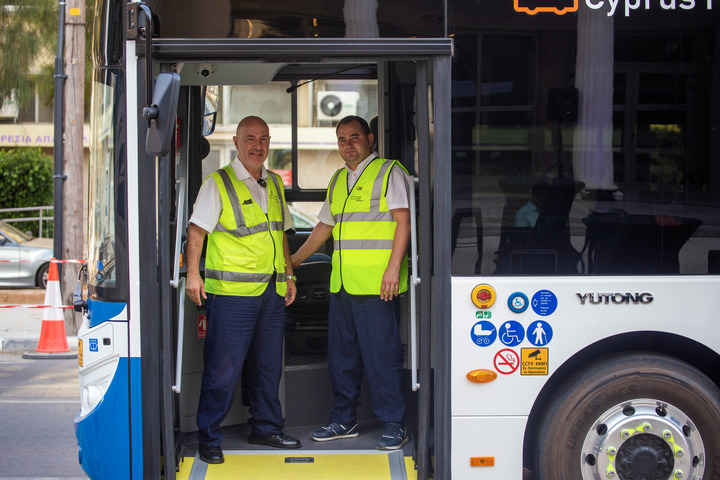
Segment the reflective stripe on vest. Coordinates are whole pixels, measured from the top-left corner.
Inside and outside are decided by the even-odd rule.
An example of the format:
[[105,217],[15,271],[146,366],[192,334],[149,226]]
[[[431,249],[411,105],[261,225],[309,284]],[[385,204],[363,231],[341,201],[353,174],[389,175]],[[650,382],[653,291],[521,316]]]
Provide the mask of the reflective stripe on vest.
[[[391,169],[395,164],[404,169],[397,161],[376,158],[367,165],[349,193],[347,189],[347,168],[341,168],[332,178],[328,188],[328,199],[333,217],[336,223],[333,229],[334,243],[330,289],[334,294],[342,287],[350,294],[379,295],[383,275],[387,267],[392,250],[394,233],[397,225],[391,212],[387,208],[386,191]],[[405,258],[400,271],[400,293],[407,291],[407,258]]]
[[278,176],[272,172],[268,172],[268,211],[266,215],[257,203],[253,201],[249,190],[243,181],[238,180],[230,165],[211,174],[212,179],[218,186],[222,203],[222,210],[219,221],[214,230],[209,236],[205,270],[206,292],[223,295],[257,296],[263,293],[275,274],[276,292],[283,297],[286,292],[285,262],[283,246],[284,210],[284,198]]

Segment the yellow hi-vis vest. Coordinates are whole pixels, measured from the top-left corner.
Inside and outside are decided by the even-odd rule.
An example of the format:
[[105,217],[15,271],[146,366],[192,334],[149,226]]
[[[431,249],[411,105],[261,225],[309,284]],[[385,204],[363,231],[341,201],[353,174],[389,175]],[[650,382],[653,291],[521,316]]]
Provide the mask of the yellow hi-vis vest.
[[[375,158],[366,167],[349,193],[347,187],[348,170],[342,167],[333,175],[328,188],[328,200],[331,212],[336,223],[333,229],[334,245],[330,286],[330,292],[337,293],[343,287],[349,294],[364,295],[379,295],[383,276],[388,264],[392,250],[394,233],[397,225],[392,214],[387,208],[386,193],[391,168],[396,165],[405,170],[398,161]],[[399,292],[402,293],[408,290],[408,279],[407,256],[401,265]]]
[[280,177],[273,172],[268,171],[268,209],[267,216],[252,198],[249,190],[243,181],[238,180],[231,166],[229,165],[215,172],[210,176],[218,186],[222,203],[222,210],[217,226],[209,235],[205,266],[205,288],[207,292],[220,295],[251,296],[260,296],[276,271],[276,288],[277,294],[284,297],[287,290],[283,244],[284,226],[284,193]]

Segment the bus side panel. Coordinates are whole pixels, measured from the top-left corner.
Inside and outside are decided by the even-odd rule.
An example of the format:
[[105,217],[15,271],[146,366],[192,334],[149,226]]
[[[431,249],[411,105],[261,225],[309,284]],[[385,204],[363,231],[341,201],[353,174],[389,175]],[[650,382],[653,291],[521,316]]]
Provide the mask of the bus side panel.
[[452,437],[451,460],[453,477],[460,479],[482,478],[484,480],[505,480],[522,478],[522,469],[523,437],[527,417],[452,417]]
[[140,425],[141,419],[140,358],[128,358],[128,325],[126,304],[89,301],[89,314],[78,332],[79,352],[79,372],[82,410],[76,415],[75,426],[78,444],[79,462],[89,477],[94,479],[115,478],[142,478],[142,441]]
[[[525,426],[542,389],[559,369],[575,355],[602,341],[623,338],[639,339],[618,347],[624,350],[646,351],[652,347],[647,340],[651,334],[658,333],[674,339],[669,351],[660,351],[693,364],[694,359],[682,357],[687,345],[702,346],[713,352],[720,352],[720,337],[716,333],[714,313],[720,308],[720,298],[717,294],[720,278],[712,276],[684,276],[681,283],[672,277],[607,277],[588,278],[572,277],[535,278],[505,277],[482,278],[456,277],[452,279],[452,443],[453,475],[457,478],[467,478],[455,472],[467,470],[470,456],[493,456],[500,460],[488,472],[502,472],[486,478],[520,479],[522,461],[513,455],[522,455]],[[474,305],[472,298],[478,298],[481,306]],[[488,382],[486,374],[497,376]],[[498,440],[489,440],[498,435]]]

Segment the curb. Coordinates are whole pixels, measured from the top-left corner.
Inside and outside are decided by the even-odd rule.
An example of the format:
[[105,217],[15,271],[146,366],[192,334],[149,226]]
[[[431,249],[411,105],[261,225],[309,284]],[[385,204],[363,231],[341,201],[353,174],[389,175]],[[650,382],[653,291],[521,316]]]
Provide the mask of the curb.
[[[22,353],[30,351],[34,351],[37,347],[39,341],[39,337],[11,337],[7,338],[0,338],[0,354],[13,354]],[[67,336],[67,342],[68,346],[72,352],[77,353],[77,336]]]

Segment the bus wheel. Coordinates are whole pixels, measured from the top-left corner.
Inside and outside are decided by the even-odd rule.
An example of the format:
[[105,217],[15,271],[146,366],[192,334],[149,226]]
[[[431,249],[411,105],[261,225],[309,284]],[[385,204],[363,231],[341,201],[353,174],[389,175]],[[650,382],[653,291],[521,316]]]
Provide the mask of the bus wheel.
[[638,352],[612,355],[598,361],[566,381],[554,396],[538,425],[535,448],[535,480],[589,480],[612,479],[626,480],[657,479],[667,480],[681,479],[720,478],[720,389],[701,372],[684,362],[664,355]]

